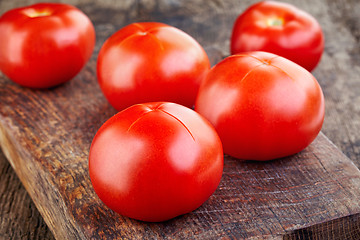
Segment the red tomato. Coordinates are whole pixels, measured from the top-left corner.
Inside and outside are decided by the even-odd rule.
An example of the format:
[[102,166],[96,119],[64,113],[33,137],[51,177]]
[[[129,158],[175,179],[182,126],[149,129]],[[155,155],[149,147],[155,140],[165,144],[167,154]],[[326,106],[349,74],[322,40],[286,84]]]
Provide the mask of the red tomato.
[[121,110],[134,104],[138,103],[154,101],[164,101],[175,102],[191,108],[194,104],[195,100],[200,83],[210,68],[209,58],[203,49],[192,37],[180,30],[171,26],[161,23],[149,22],[147,23],[133,23],[121,29],[113,35],[106,41],[101,49],[98,57],[97,72],[99,84],[105,96],[112,106],[118,110]]
[[11,10],[2,15],[0,19],[0,70],[12,80],[20,85],[33,88],[49,88],[68,81],[76,75],[90,58],[95,44],[95,31],[91,22],[87,16],[78,9],[72,6],[64,4],[41,3]]
[[294,154],[302,150],[313,141],[321,129],[324,117],[324,99],[322,91],[318,83],[311,73],[300,66],[280,56],[264,52],[251,52],[246,54],[230,56],[216,65],[210,72],[200,88],[196,104],[194,109],[208,119],[215,127],[222,141],[224,152],[239,159],[258,160],[269,160]]
[[320,59],[324,49],[324,37],[320,26],[316,20],[309,14],[289,4],[285,3],[269,1],[264,1],[253,5],[240,15],[234,24],[231,39],[231,54],[250,51],[264,51],[273,53],[289,59],[311,71],[316,67]]
[[154,222],[167,220],[192,211],[202,205],[216,189],[221,179],[223,167],[223,155],[221,141],[210,123],[194,111],[181,105],[170,103],[156,102],[152,103],[134,105],[120,112],[111,118],[100,128],[95,136],[90,149],[89,160],[89,173],[95,191],[99,197],[108,207],[121,214],[135,219]]

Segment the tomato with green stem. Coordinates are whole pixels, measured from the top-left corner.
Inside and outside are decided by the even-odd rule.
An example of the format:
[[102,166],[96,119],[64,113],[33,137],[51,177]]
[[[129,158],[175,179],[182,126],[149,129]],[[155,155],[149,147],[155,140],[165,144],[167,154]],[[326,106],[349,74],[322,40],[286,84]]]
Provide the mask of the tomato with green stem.
[[316,19],[306,12],[287,3],[268,1],[262,1],[251,6],[241,14],[239,15],[234,24],[231,39],[231,54],[235,54],[243,52],[254,51],[264,51],[276,54],[285,57],[311,71],[317,66],[321,58],[324,48],[324,38],[322,30]]
[[94,27],[90,20],[82,11],[75,7],[67,4],[53,3],[40,3],[24,7],[13,9],[3,14],[0,18],[0,70],[13,81],[23,86],[33,88],[47,88],[55,86],[70,80],[80,71],[92,55],[95,43],[95,32]]

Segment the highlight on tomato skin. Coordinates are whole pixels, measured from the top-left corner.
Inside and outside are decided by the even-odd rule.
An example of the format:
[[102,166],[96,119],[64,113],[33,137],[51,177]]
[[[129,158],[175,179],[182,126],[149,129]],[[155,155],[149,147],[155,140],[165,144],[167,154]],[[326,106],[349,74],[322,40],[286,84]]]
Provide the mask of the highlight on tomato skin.
[[198,208],[213,194],[220,182],[223,169],[223,153],[220,139],[211,124],[204,118],[194,111],[179,104],[164,102],[152,102],[154,103],[136,104],[118,113],[103,124],[94,137],[89,154],[89,173],[92,184],[97,195],[109,208],[122,215],[139,220],[153,222],[165,221],[180,215],[188,213]]
[[0,18],[0,70],[9,78],[21,86],[33,88],[48,88],[56,86],[70,80],[77,75],[91,57],[95,44],[95,29],[89,18],[80,10],[73,6],[68,4],[54,3],[40,3],[29,6],[13,9],[3,14]]
[[309,71],[312,71],[319,64],[324,48],[324,36],[320,25],[316,19],[308,13],[290,4],[276,1],[262,1],[251,6],[238,16],[234,23],[231,38],[231,45],[230,50],[232,55],[243,52],[254,51],[264,51],[273,53],[279,55],[297,63]]
[[102,91],[109,103],[116,109],[120,111],[134,104],[146,102],[159,101],[165,101],[174,102],[192,108],[200,85],[210,68],[210,61],[205,51],[196,40],[186,33],[179,29],[163,23],[153,22],[137,22],[123,27],[106,40],[99,53],[97,63],[97,78]]
[[265,52],[249,52],[228,57],[213,67],[202,84],[195,105],[195,110],[210,121],[214,126],[222,141],[224,153],[242,160],[271,160],[295,154],[307,147],[316,137],[320,131],[324,120],[325,109],[323,93],[319,84],[312,74],[298,64],[277,55]]

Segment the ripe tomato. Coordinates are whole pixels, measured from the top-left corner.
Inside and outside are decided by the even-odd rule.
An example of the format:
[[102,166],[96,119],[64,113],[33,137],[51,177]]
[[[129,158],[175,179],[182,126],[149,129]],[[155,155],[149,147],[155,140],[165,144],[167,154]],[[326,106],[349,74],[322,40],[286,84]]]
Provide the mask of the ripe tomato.
[[252,52],[244,54],[230,56],[219,63],[211,70],[201,86],[194,109],[208,119],[215,127],[222,141],[224,152],[239,159],[260,160],[269,160],[294,154],[302,150],[313,141],[321,129],[324,117],[324,99],[322,91],[316,79],[307,70],[285,58],[265,52]]
[[213,127],[202,117],[194,111],[181,105],[171,103],[156,102],[152,103],[134,105],[120,112],[108,120],[98,131],[94,138],[90,149],[89,160],[89,173],[95,191],[99,197],[108,207],[121,214],[135,219],[154,222],[167,220],[194,210],[204,203],[216,189],[221,179],[223,167],[223,155],[221,142]]
[[320,26],[316,20],[309,14],[289,4],[285,3],[269,1],[265,1],[254,4],[239,16],[234,24],[231,39],[231,54],[250,51],[264,51],[273,53],[289,59],[311,71],[316,67],[320,59],[324,49],[324,37]]
[[171,26],[165,24],[153,22],[146,23],[133,23],[121,29],[110,37],[104,44],[99,53],[97,67],[98,82],[105,96],[112,106],[118,110],[121,110],[134,104],[138,103],[154,101],[164,101],[175,102],[189,107],[193,107],[200,83],[210,68],[209,58],[203,49],[192,37],[180,30]]
[[76,75],[90,58],[95,44],[95,30],[89,18],[77,8],[66,4],[44,3],[37,4],[11,10],[2,15],[0,19],[0,70],[12,80],[20,85],[33,88],[49,88],[68,81]]

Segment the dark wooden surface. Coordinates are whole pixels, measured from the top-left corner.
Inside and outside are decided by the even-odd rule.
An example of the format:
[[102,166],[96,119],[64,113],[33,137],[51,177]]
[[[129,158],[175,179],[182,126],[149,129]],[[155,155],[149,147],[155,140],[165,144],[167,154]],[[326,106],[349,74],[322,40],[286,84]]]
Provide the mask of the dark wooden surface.
[[1,151],[0,152],[0,239],[36,239],[40,240],[45,239],[53,239],[53,236],[37,209],[13,170]]
[[[321,135],[310,148],[288,160],[281,160],[265,164],[247,163],[238,163],[232,159],[226,159],[226,167],[222,185],[212,198],[197,211],[161,225],[153,224],[147,225],[121,217],[111,212],[95,197],[86,173],[86,163],[88,148],[94,134],[101,123],[115,112],[105,101],[96,84],[95,73],[96,54],[104,40],[119,28],[131,22],[148,20],[165,22],[180,28],[192,35],[203,45],[214,63],[228,54],[229,38],[232,24],[238,14],[254,1],[110,1],[68,0],[87,13],[94,23],[97,31],[97,45],[92,59],[84,70],[71,82],[49,91],[33,91],[18,87],[0,75],[0,124],[3,133],[2,146],[23,184],[39,210],[57,238],[101,236],[112,233],[105,228],[94,230],[94,223],[100,221],[104,226],[127,227],[124,231],[116,234],[127,236],[144,236],[162,237],[167,234],[174,237],[207,237],[224,236],[236,238],[265,235],[269,237],[295,239],[310,238],[359,239],[359,174],[355,166]],[[359,4],[357,0],[289,1],[315,16],[323,27],[326,40],[325,52],[319,66],[314,72],[324,91],[326,102],[326,115],[323,131],[356,165],[360,167],[360,35]],[[48,239],[52,236],[12,171],[0,154],[2,170],[0,178],[1,205],[0,239]],[[1,0],[0,14],[13,7],[29,4],[37,1],[9,1]],[[63,129],[61,119],[66,119],[72,131]],[[33,176],[31,172],[39,169],[47,174]],[[25,167],[22,161],[36,159]],[[74,223],[73,219],[80,219],[81,226]],[[62,144],[68,145],[67,149],[60,148]],[[114,217],[118,220],[114,223],[110,220]],[[203,228],[192,231],[197,226]],[[57,210],[52,207],[55,201]],[[52,109],[60,112],[48,112]],[[32,111],[37,113],[28,116]]]

